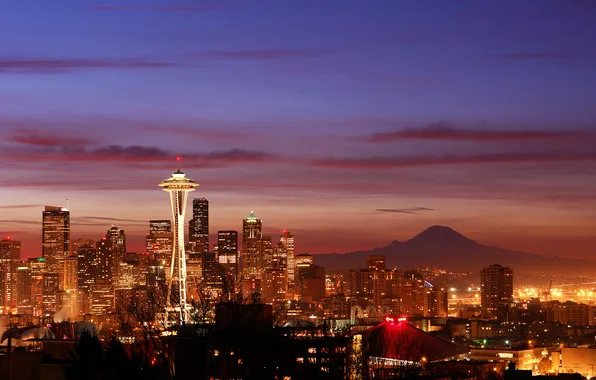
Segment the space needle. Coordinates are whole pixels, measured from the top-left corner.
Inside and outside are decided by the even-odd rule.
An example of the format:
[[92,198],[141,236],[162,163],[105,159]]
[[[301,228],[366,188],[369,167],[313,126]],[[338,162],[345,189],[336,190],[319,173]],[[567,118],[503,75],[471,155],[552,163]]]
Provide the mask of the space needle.
[[[186,280],[187,277],[186,266],[184,228],[185,214],[188,194],[200,185],[188,177],[178,168],[171,177],[163,180],[159,185],[163,190],[170,193],[170,197],[173,216],[173,246],[166,302],[166,315],[172,312],[179,312],[180,323],[187,321],[188,309],[186,294],[187,293]],[[180,164],[180,156],[176,159]]]

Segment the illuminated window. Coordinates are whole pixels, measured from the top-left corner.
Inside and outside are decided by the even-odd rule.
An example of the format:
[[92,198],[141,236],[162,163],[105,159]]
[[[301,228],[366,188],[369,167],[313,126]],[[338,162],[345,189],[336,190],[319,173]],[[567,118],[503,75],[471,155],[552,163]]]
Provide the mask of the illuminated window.
[[316,348],[308,348],[308,353],[311,354],[316,354]]
[[243,362],[241,358],[237,360],[237,364],[240,364],[238,365],[243,364]]
[[214,350],[213,352],[213,356],[217,357],[219,355],[219,351],[218,350]]
[[312,363],[316,363],[317,361],[317,359],[315,358],[309,358],[309,362]]
[[304,363],[304,358],[302,357],[298,357],[297,359],[296,357],[296,362],[299,363]]
[[329,348],[321,348],[320,351],[322,353],[329,353]]
[[326,373],[330,372],[329,368],[327,367],[321,367],[321,371],[324,372],[328,372]]

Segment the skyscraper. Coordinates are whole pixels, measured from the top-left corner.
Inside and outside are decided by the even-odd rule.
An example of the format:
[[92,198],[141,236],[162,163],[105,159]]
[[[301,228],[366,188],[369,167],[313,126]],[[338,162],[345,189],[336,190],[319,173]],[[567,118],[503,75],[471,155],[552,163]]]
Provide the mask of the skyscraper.
[[106,233],[106,238],[110,246],[112,258],[112,266],[111,270],[112,282],[113,284],[117,284],[119,280],[119,275],[120,263],[125,259],[126,251],[126,236],[124,230],[120,229],[116,226],[112,226]]
[[234,230],[223,230],[218,232],[218,237],[217,250],[218,262],[232,274],[234,280],[237,280],[238,274],[238,232]]
[[294,289],[295,275],[296,268],[295,255],[294,238],[292,234],[287,230],[283,230],[280,238],[280,242],[283,246],[285,250],[286,255],[287,277],[287,283],[289,289]]
[[31,296],[33,308],[33,316],[43,316],[43,273],[47,273],[47,266],[46,262],[44,258],[29,258],[27,262],[27,267],[31,268]]
[[57,295],[59,290],[59,277],[58,273],[52,272],[42,273],[42,315],[46,316],[50,316],[58,310],[58,299]]
[[23,314],[28,313],[32,313],[33,305],[31,301],[32,290],[32,286],[31,268],[24,266],[17,268],[17,272],[16,279],[17,277],[16,296],[18,312]]
[[193,216],[189,223],[189,241],[194,243],[194,253],[204,253],[209,252],[210,245],[209,244],[209,201],[205,198],[197,198],[192,201],[193,207]]
[[481,270],[481,305],[482,315],[487,317],[496,318],[502,320],[507,319],[508,309],[513,297],[513,270],[509,268],[494,264]]
[[96,257],[94,261],[94,265],[96,266],[94,284],[100,284],[109,285],[113,284],[113,278],[112,274],[114,258],[112,252],[112,245],[105,236],[101,240],[96,243]]
[[262,267],[263,267],[261,246],[262,230],[262,220],[260,219],[252,211],[243,221],[242,257],[242,263],[243,273],[246,279],[261,279]]
[[448,315],[448,294],[447,289],[435,287],[428,283],[426,284],[431,286],[425,286],[424,311],[424,317],[437,317],[446,318]]
[[424,315],[424,280],[422,275],[416,271],[406,271],[403,275],[401,285],[401,313],[408,316],[413,315],[421,316]]
[[10,307],[17,307],[17,299],[16,295],[17,291],[17,270],[21,265],[20,257],[21,251],[21,241],[14,241],[9,237],[0,241],[0,269],[3,273],[3,285],[0,289],[2,293],[0,300],[3,300],[2,305]]
[[64,278],[63,287],[63,291],[74,291],[78,289],[78,257],[74,256],[71,256],[63,259],[63,280]]
[[112,247],[112,251],[114,255],[114,258],[118,258],[119,260],[123,260],[126,253],[126,236],[124,230],[120,229],[116,226],[112,226],[106,233],[106,237],[110,243]]
[[70,213],[68,209],[54,206],[46,206],[42,216],[42,255],[48,262],[51,271],[60,272],[61,265],[58,261],[69,255],[70,251]]
[[173,247],[173,237],[171,225],[171,220],[150,220],[149,225],[149,233],[146,237],[146,249],[150,259],[158,261],[162,265],[169,266],[170,264]]
[[92,241],[88,241],[84,244],[81,242],[77,249],[77,282],[78,288],[87,292],[89,291],[91,285],[95,284],[98,269],[97,264],[97,250],[94,246]]
[[186,321],[188,312],[187,308],[186,260],[184,234],[184,226],[186,206],[188,193],[195,190],[200,184],[186,177],[182,171],[178,170],[171,177],[162,181],[159,185],[165,191],[169,192],[173,216],[173,249],[170,268],[170,274],[168,288],[167,301],[169,310],[179,312],[180,323]]

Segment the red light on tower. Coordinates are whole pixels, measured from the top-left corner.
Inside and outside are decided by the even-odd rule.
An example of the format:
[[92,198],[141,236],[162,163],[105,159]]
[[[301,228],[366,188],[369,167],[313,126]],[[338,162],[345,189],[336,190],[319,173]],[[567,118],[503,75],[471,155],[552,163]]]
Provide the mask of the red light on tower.
[[8,236],[7,239],[9,241],[11,241],[12,237],[10,236]]

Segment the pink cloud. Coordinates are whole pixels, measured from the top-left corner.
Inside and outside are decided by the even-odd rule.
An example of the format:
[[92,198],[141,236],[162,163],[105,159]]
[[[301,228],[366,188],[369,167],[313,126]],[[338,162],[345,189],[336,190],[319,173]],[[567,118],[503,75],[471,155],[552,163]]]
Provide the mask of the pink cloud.
[[36,146],[41,147],[58,147],[69,146],[73,147],[78,146],[83,146],[91,144],[91,141],[87,139],[70,136],[54,132],[50,135],[47,131],[43,131],[25,128],[18,128],[10,136],[5,139],[6,141],[19,144]]
[[493,154],[470,156],[420,157],[384,157],[352,158],[336,159],[332,158],[315,160],[313,166],[334,168],[353,169],[382,169],[414,167],[441,165],[476,164],[505,163],[534,162],[557,162],[580,161],[596,161],[596,154],[570,154],[542,153],[537,154],[527,153],[509,153],[505,154]]
[[21,73],[57,73],[74,70],[97,69],[136,69],[159,68],[170,67],[175,65],[174,63],[141,59],[92,59],[70,58],[0,58],[0,72]]
[[570,131],[554,130],[495,130],[461,129],[454,127],[447,123],[441,122],[427,126],[426,128],[414,129],[407,129],[373,134],[366,137],[366,141],[371,142],[383,142],[407,139],[438,140],[458,140],[481,141],[509,141],[539,139],[550,139],[574,137],[588,132],[575,130]]

